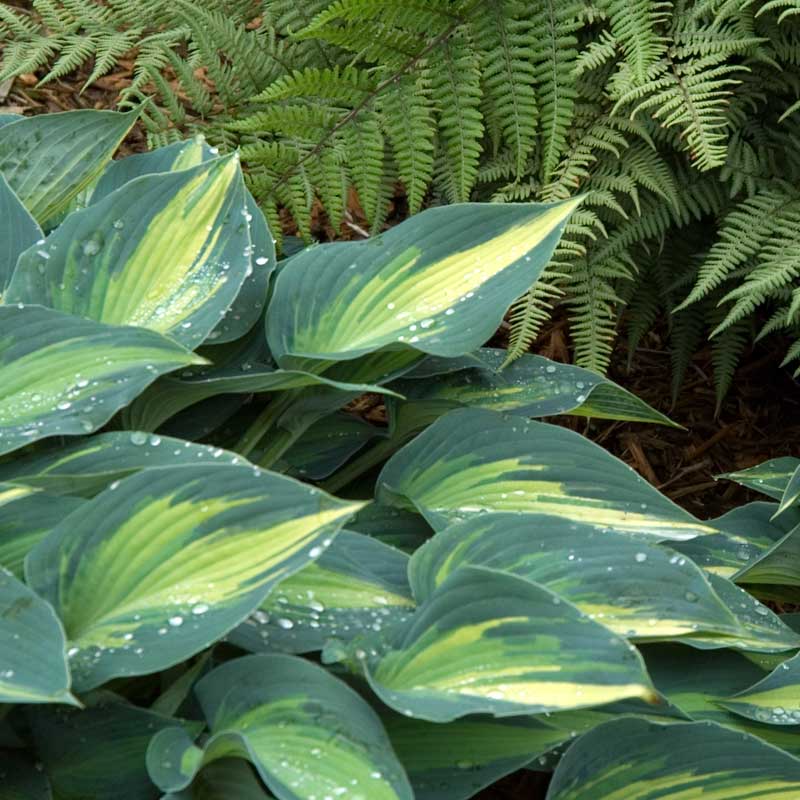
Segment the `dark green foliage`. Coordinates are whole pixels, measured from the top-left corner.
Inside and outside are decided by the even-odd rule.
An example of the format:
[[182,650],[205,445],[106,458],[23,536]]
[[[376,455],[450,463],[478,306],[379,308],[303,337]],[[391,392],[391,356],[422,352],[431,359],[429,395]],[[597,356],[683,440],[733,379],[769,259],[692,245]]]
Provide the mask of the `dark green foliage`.
[[198,126],[220,147],[241,147],[251,189],[274,224],[280,207],[288,209],[306,240],[311,237],[312,205],[319,200],[334,228],[343,223],[352,187],[371,230],[380,229],[395,182],[402,183],[412,214],[430,202],[551,200],[587,193],[543,279],[512,311],[510,359],[525,352],[558,301],[567,305],[577,363],[602,372],[608,364],[624,307],[632,349],[658,317],[668,312],[676,388],[695,347],[712,335],[719,396],[731,382],[738,357],[752,339],[777,331],[795,338],[786,361],[799,357],[800,178],[800,15],[797,3],[780,0],[735,3],[721,0],[484,0],[304,0],[212,0],[199,4],[181,0],[33,0],[34,13],[0,6],[0,41],[5,40],[1,78],[34,70],[45,71],[45,82],[90,66],[89,82],[112,70],[123,53],[135,54],[134,80],[119,98],[124,107],[154,95],[145,115],[151,143],[162,143]]

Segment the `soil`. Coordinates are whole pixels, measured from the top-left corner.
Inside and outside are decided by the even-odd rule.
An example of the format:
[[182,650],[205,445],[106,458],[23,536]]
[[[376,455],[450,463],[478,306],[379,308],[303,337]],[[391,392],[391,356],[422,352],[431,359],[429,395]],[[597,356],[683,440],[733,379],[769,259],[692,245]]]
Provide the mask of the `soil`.
[[[666,414],[685,429],[563,417],[550,420],[582,432],[629,464],[670,498],[700,518],[712,518],[760,496],[716,477],[779,456],[800,455],[800,393],[790,371],[780,366],[785,347],[777,338],[757,346],[747,354],[717,415],[709,346],[696,353],[674,408],[670,402],[670,363],[662,327],[650,332],[629,367],[624,340],[616,348],[609,377]],[[118,71],[84,90],[82,76],[37,87],[37,76],[27,75],[0,85],[0,112],[32,114],[83,108],[113,108],[119,91],[130,80],[130,64],[123,61]],[[534,800],[544,797],[549,775],[521,770],[479,793],[479,800]],[[531,350],[566,363],[571,358],[566,321],[558,318],[546,328]],[[330,228],[322,214],[317,216],[315,232],[325,239],[360,235],[359,213],[356,206],[340,232]],[[123,155],[145,150],[145,136],[136,128],[120,148]],[[390,223],[404,218],[405,205],[401,196],[394,198]],[[505,330],[500,329],[497,339],[502,340]],[[290,221],[285,232],[292,233]],[[372,403],[369,412],[377,413]]]

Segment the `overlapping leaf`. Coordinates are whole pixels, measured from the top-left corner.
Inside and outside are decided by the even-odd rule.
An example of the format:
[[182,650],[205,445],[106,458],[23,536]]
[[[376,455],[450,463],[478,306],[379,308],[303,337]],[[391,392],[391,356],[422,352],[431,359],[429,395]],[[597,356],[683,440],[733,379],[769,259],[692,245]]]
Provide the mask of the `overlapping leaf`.
[[[172,729],[182,721],[130,705],[110,694],[89,708],[78,712],[71,711],[61,712],[45,707],[38,707],[28,715],[31,731],[44,772],[52,784],[56,797],[65,800],[157,800],[159,793],[148,777],[145,756],[149,740],[162,729]],[[201,726],[193,722],[182,723],[192,733],[198,733]]]
[[413,795],[402,767],[397,760],[377,715],[358,694],[320,667],[307,661],[284,655],[260,655],[241,658],[221,666],[198,683],[196,690],[213,735],[201,750],[179,731],[165,732],[155,737],[148,753],[148,764],[153,780],[165,790],[179,790],[188,785],[201,766],[233,754],[249,759],[278,800],[311,800],[315,798],[347,796],[353,800],[412,800]]
[[10,571],[18,578],[22,578],[24,558],[34,545],[50,532],[67,515],[81,506],[83,501],[79,498],[50,495],[30,488],[0,483],[0,566]]
[[332,544],[319,559],[283,582],[247,621],[228,637],[236,644],[254,652],[274,650],[297,653],[321,650],[328,639],[352,640],[366,630],[379,630],[388,624],[404,620],[413,609],[414,605],[406,576],[408,557],[403,553],[364,535],[345,530],[340,532]]
[[434,721],[448,721],[471,714],[490,713],[499,716],[541,713],[597,705],[634,697],[654,699],[653,691],[639,654],[625,641],[548,590],[516,576],[469,565],[458,570],[446,579],[408,622],[395,626],[381,637],[368,637],[353,651],[375,692],[386,704],[407,715]]
[[418,509],[436,529],[473,514],[491,511],[545,513],[611,530],[659,539],[687,539],[715,531],[667,499],[626,465],[580,435],[566,429],[485,410],[461,409],[449,412],[391,458],[378,479],[379,499],[391,504]]
[[584,800],[590,796],[607,800],[652,800],[702,797],[711,800],[743,800],[757,797],[764,800],[795,800],[800,782],[800,761],[754,737],[737,733],[710,722],[678,723],[665,725],[634,719],[623,719],[605,723],[584,736],[569,749],[556,770],[546,800]]
[[2,300],[3,294],[21,253],[43,239],[44,234],[39,226],[11,189],[0,172],[0,230],[2,234],[0,241],[0,300]]
[[622,635],[644,639],[687,634],[703,628],[731,634],[738,630],[736,618],[717,596],[699,568],[687,558],[647,542],[637,542],[628,536],[544,515],[482,514],[446,528],[415,553],[411,563],[410,577],[416,598],[423,601],[460,566],[471,564],[509,572],[546,587],[572,603],[584,613]]
[[4,645],[0,649],[0,703],[74,703],[69,691],[70,678],[66,660],[64,631],[51,606],[5,569],[0,568],[0,641]]
[[464,407],[485,408],[501,412],[510,412],[529,417],[541,417],[567,413],[583,416],[627,420],[672,425],[669,419],[608,379],[594,372],[534,355],[525,355],[504,368],[505,350],[484,348],[473,353],[478,364],[465,363],[462,369],[434,375],[437,362],[445,369],[449,359],[431,359],[391,386],[406,399],[411,417],[425,420],[438,410],[437,416],[451,408]]
[[69,207],[70,202],[99,175],[138,116],[138,112],[120,113],[106,111],[79,110],[56,114],[41,115],[19,119],[0,126],[0,171],[12,189],[39,224],[46,228],[48,223]]
[[142,472],[108,488],[69,517],[29,554],[25,569],[30,584],[53,604],[66,627],[73,680],[84,692],[116,676],[146,674],[174,664],[207,647],[246,618],[276,584],[320,556],[346,518],[362,504],[343,502],[289,479],[243,466],[173,467]]
[[117,410],[129,402],[161,374],[203,360],[173,341],[154,332],[138,328],[106,325],[37,306],[0,306],[0,453],[10,452],[47,436],[87,434],[105,424]]
[[[216,328],[210,335],[210,339],[216,343],[232,341],[242,336],[250,330],[262,314],[266,300],[269,278],[276,264],[274,241],[263,215],[250,192],[246,190],[244,208],[240,210],[248,224],[250,235],[249,259],[251,271],[230,308],[226,309]],[[103,174],[91,195],[91,202],[95,203],[130,181],[141,176],[190,168],[212,159],[218,155],[218,150],[208,147],[200,135],[189,141],[176,143],[147,153],[137,154],[112,162]]]
[[800,725],[800,656],[796,655],[782,663],[771,673],[758,682],[721,703],[725,708],[739,715],[774,725]]
[[144,176],[126,184],[97,203],[72,213],[41,245],[25,252],[20,258],[6,293],[6,302],[36,303],[105,323],[145,327],[170,336],[188,346],[195,347],[209,335],[234,300],[250,270],[250,238],[245,207],[245,191],[238,161],[234,156],[214,160],[186,170]]
[[38,451],[16,455],[14,459],[0,464],[0,481],[8,481],[22,486],[40,488],[51,494],[91,497],[114,482],[144,469],[205,464],[248,464],[247,460],[233,452],[209,445],[196,444],[185,440],[134,431],[111,431],[76,441],[63,447],[57,445]]
[[369,241],[328,244],[324,259],[312,247],[291,258],[278,274],[267,318],[267,334],[271,350],[282,366],[290,366],[296,359],[348,360],[390,345],[409,346],[423,352],[445,356],[461,355],[480,346],[495,330],[508,306],[535,281],[548,261],[566,221],[578,203],[575,199],[550,205],[524,204],[491,205],[465,204],[428,209]]

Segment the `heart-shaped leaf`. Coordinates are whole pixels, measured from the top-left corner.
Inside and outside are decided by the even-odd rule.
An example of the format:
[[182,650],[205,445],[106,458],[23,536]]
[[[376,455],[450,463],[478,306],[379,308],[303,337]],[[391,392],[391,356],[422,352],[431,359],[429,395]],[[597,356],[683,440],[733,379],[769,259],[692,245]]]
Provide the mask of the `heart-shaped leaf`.
[[457,356],[481,346],[496,329],[505,311],[537,278],[549,260],[567,219],[580,201],[573,199],[555,204],[457,204],[425,210],[373,239],[325,245],[325,257],[315,248],[309,248],[288,260],[278,275],[267,317],[267,334],[271,350],[282,367],[292,366],[298,359],[349,360],[387,346],[409,346],[423,352],[444,356]]
[[386,503],[419,509],[436,529],[473,514],[494,511],[550,514],[601,528],[660,539],[686,539],[715,531],[666,498],[625,464],[585,438],[565,428],[480,409],[461,409],[449,412],[391,458],[378,477],[379,498]]
[[21,253],[43,239],[44,235],[39,226],[8,185],[1,172],[0,175],[0,231],[2,235],[0,239],[0,301]]
[[739,631],[736,618],[717,596],[700,569],[687,558],[648,542],[635,541],[632,537],[544,515],[482,514],[451,526],[436,535],[412,557],[410,577],[416,598],[421,602],[461,566],[470,564],[505,571],[546,587],[584,612],[621,635],[645,639],[690,634],[700,629],[731,633]]
[[407,715],[444,723],[469,714],[490,713],[499,716],[534,714],[597,705],[627,698],[655,699],[642,659],[631,645],[547,589],[509,574],[472,566],[459,568],[442,584],[407,623],[397,625],[382,638],[374,637],[353,644],[353,653],[362,666],[373,689],[386,704]]
[[362,504],[344,502],[293,480],[245,466],[218,465],[147,470],[111,486],[65,520],[29,554],[26,566],[27,581],[54,605],[68,633],[70,662],[75,684],[84,692],[116,676],[148,674],[175,664],[215,642],[254,611],[274,586],[321,555],[343,522]]
[[63,113],[26,117],[0,126],[0,170],[18,197],[42,227],[65,210],[76,196],[98,176],[138,117],[138,111],[123,113],[89,110],[77,110]]
[[164,790],[178,790],[187,786],[201,766],[233,754],[250,760],[278,800],[311,800],[315,798],[347,796],[353,800],[413,800],[412,790],[376,714],[364,700],[349,687],[312,662],[285,655],[258,655],[235,659],[216,669],[197,684],[196,691],[213,734],[201,750],[181,731],[167,731],[155,736],[147,754],[151,778]]
[[196,347],[209,335],[237,295],[250,270],[250,235],[245,213],[245,190],[238,160],[233,156],[213,160],[187,170],[144,176],[126,184],[96,204],[74,212],[39,246],[27,251],[20,258],[6,294],[6,302],[36,303],[105,323],[145,327],[169,335],[186,346]]

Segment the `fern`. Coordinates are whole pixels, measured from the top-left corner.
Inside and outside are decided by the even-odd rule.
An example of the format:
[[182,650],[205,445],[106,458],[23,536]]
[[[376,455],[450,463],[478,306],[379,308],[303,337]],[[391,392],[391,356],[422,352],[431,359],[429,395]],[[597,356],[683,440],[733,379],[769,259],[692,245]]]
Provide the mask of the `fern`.
[[401,189],[413,214],[430,201],[546,202],[582,193],[584,198],[543,278],[510,312],[509,361],[526,351],[557,304],[566,308],[577,362],[604,371],[623,320],[632,350],[658,319],[667,319],[675,388],[705,336],[711,336],[718,391],[723,392],[752,333],[789,337],[789,362],[800,358],[800,213],[800,4],[794,0],[310,0],[31,0],[28,10],[0,5],[0,80],[33,71],[46,83],[80,71],[88,84],[113,71],[121,59],[133,59],[133,76],[119,97],[122,108],[148,102],[143,115],[149,142],[156,146],[198,129],[224,150],[240,148],[250,186],[279,236],[283,223],[308,240],[322,209],[332,229],[352,222],[347,211],[357,205],[371,230],[381,230],[391,197]]

